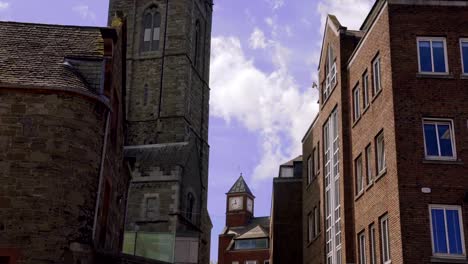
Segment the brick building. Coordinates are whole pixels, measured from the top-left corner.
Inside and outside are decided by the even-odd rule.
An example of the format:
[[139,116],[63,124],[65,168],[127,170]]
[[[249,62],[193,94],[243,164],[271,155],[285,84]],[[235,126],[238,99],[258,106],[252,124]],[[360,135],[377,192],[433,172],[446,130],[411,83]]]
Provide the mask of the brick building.
[[274,264],[289,263],[302,263],[303,252],[302,243],[302,164],[302,156],[300,156],[280,166],[279,172],[279,176],[273,179],[272,203],[271,207],[270,240],[270,263]]
[[378,0],[358,31],[349,30],[340,24],[334,16],[327,17],[319,69],[320,93],[320,111],[303,140],[304,171],[303,198],[304,263],[466,263],[466,229],[468,222],[468,180],[462,176],[467,173],[468,147],[467,127],[468,113],[467,95],[468,53],[468,6],[466,1]]
[[226,204],[226,226],[219,236],[218,264],[265,264],[269,263],[270,255],[269,237],[270,221],[270,217],[254,217],[254,201],[255,197],[252,193],[241,175],[226,195],[227,195]]
[[127,17],[128,25],[126,106],[127,128],[125,147],[125,157],[129,160],[132,178],[130,189],[125,231],[124,253],[175,263],[209,263],[211,224],[207,209],[208,167],[209,147],[208,143],[209,81],[210,46],[211,38],[212,0],[185,0],[175,1],[153,0],[110,0],[109,19],[116,14],[122,14]]
[[121,250],[127,192],[130,176],[123,162],[124,123],[123,94],[125,87],[124,67],[126,42],[125,23],[119,19],[113,19],[114,28],[83,27],[4,22],[0,22],[0,233],[0,264],[31,263],[92,263],[94,252],[98,251],[117,256]]

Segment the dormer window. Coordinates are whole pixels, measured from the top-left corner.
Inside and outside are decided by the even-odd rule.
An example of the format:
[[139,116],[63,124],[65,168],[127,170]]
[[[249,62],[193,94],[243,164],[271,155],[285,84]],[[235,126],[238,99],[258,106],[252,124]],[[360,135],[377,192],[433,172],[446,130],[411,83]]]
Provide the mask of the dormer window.
[[142,51],[145,52],[152,51],[156,51],[159,49],[160,37],[161,15],[156,6],[154,6],[147,9],[143,17],[143,22],[142,45]]
[[325,68],[326,77],[325,84],[322,88],[323,101],[326,101],[331,93],[337,82],[336,71],[336,63],[333,50],[331,46],[329,45],[327,52],[327,58]]

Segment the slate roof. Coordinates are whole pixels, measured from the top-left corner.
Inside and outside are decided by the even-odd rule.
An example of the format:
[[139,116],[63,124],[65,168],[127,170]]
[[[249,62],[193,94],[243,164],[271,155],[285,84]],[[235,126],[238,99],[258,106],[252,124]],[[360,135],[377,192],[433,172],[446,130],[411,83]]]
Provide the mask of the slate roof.
[[95,92],[100,84],[104,46],[103,39],[101,31],[107,28],[68,26],[22,23],[11,22],[0,22],[0,86],[14,87],[73,89]]
[[228,194],[237,193],[246,193],[252,196],[254,196],[243,178],[242,173],[241,175],[235,183],[230,189],[228,193]]
[[245,226],[235,227],[225,227],[223,234],[230,234],[235,236],[226,249],[229,250],[234,246],[234,241],[242,239],[250,239],[269,238],[270,226],[270,217],[257,217],[250,219],[249,223]]

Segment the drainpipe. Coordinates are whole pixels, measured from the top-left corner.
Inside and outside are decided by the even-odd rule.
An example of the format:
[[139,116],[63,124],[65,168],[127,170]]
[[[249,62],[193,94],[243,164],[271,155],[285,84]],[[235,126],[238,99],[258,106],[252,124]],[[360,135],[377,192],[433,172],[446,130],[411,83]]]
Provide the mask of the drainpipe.
[[96,204],[95,208],[94,221],[92,233],[92,238],[95,239],[97,221],[98,219],[98,211],[100,203],[100,198],[99,200],[102,190],[102,185],[103,177],[104,163],[106,154],[107,146],[107,141],[109,132],[110,114],[110,110],[107,111],[106,124],[104,138],[104,144],[103,144],[101,160],[99,175],[99,181],[98,190],[96,198]]

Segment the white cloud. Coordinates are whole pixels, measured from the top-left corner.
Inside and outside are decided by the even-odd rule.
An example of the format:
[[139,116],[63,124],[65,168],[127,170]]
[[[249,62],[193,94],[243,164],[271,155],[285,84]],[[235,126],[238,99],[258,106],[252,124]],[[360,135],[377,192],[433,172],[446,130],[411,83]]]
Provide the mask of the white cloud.
[[250,37],[249,42],[250,47],[254,49],[262,49],[266,48],[267,45],[265,35],[263,31],[258,28],[255,28]]
[[0,1],[0,11],[2,11],[7,9],[11,6],[10,5],[8,2]]
[[325,23],[328,14],[332,14],[336,16],[342,25],[350,29],[358,29],[361,25],[364,19],[368,13],[375,0],[320,0],[317,6],[317,11],[321,17],[321,32],[323,32]]
[[211,85],[212,89],[211,96],[211,114],[229,121],[233,119],[238,121],[251,131],[258,133],[261,140],[261,160],[254,170],[254,183],[277,175],[279,165],[301,153],[301,140],[312,118],[318,109],[311,88],[303,92],[289,73],[286,66],[290,51],[276,42],[265,40],[272,48],[267,50],[271,55],[275,69],[271,72],[264,72],[256,68],[252,60],[246,57],[239,39],[234,37],[221,37],[212,38]]
[[275,10],[281,8],[285,4],[284,0],[266,0],[270,5],[273,10]]
[[73,7],[73,11],[80,15],[83,18],[81,19],[87,20],[92,22],[96,22],[96,14],[92,11],[90,10],[89,6],[82,4],[81,4]]

